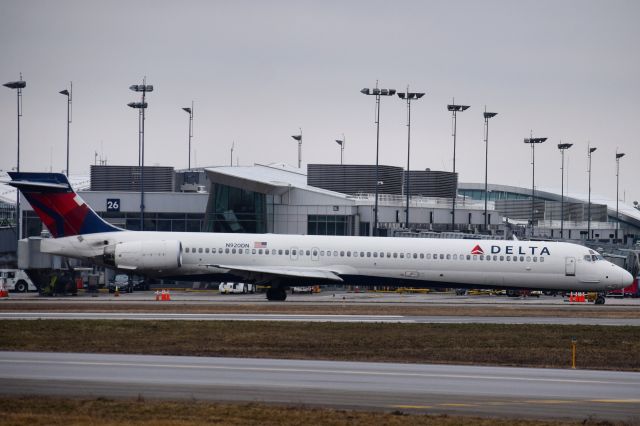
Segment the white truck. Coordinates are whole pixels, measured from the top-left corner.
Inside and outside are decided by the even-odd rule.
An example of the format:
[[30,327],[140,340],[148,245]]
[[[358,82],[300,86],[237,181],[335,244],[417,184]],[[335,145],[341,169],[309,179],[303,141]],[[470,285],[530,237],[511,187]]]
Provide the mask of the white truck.
[[238,294],[255,293],[255,286],[252,284],[239,283],[227,282],[223,282],[219,284],[219,292],[222,294]]
[[37,287],[33,283],[24,271],[19,269],[0,269],[0,283],[4,283],[5,288],[10,291],[23,292],[32,291],[36,291]]

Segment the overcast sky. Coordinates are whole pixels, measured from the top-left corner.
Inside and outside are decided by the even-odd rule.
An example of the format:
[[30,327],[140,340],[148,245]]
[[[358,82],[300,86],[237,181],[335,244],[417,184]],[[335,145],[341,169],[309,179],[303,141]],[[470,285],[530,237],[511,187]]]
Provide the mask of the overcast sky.
[[[188,114],[180,109],[195,102],[192,166],[228,164],[232,141],[241,165],[269,162],[297,163],[297,147],[291,135],[303,130],[303,164],[339,162],[339,146],[333,141],[346,134],[345,163],[375,163],[374,98],[358,92],[380,81],[380,87],[428,93],[412,105],[412,169],[452,170],[451,117],[445,106],[453,100],[472,107],[458,116],[457,168],[462,182],[484,182],[483,107],[499,114],[489,122],[489,182],[531,187],[530,149],[522,141],[531,134],[550,139],[536,150],[536,186],[560,190],[560,141],[575,144],[567,153],[569,192],[587,192],[587,142],[598,148],[593,157],[592,192],[615,200],[615,149],[627,153],[621,162],[620,197],[640,201],[638,161],[640,157],[640,2],[636,1],[334,1],[61,1],[0,0],[0,81],[16,81],[21,71],[27,84],[24,94],[21,170],[26,171],[60,171],[65,168],[66,97],[57,93],[73,81],[73,106],[71,174],[87,173],[96,151],[115,165],[137,165],[138,114],[126,104],[139,98],[127,88],[146,77],[153,86],[146,123],[146,163],[186,168],[188,157]],[[406,166],[406,105],[397,97],[385,97],[381,105],[380,163]],[[0,88],[0,170],[10,169],[16,162],[16,92]]]

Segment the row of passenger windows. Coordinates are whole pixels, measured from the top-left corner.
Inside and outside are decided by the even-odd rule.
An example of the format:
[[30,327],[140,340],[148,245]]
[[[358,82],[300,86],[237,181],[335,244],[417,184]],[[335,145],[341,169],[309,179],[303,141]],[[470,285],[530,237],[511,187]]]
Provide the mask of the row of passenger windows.
[[483,261],[544,262],[544,256],[534,256],[474,255],[433,253],[415,253],[347,251],[302,250],[294,249],[267,249],[217,248],[192,248],[186,247],[184,253],[241,254],[280,255],[336,257],[398,258],[405,259],[446,260],[477,261]]

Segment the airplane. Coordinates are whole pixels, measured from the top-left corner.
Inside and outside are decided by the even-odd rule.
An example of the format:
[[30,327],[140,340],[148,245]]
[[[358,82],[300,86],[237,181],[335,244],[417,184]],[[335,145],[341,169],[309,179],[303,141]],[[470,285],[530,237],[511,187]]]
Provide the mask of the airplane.
[[[64,174],[9,172],[12,181],[6,183],[19,189],[50,232],[53,238],[43,239],[41,245],[42,252],[90,261],[97,265],[152,277],[245,282],[269,285],[267,300],[285,301],[287,288],[295,286],[340,284],[426,287],[431,288],[482,288],[537,289],[559,291],[592,291],[602,293],[630,285],[634,279],[629,272],[607,261],[594,250],[572,243],[545,241],[475,240],[338,236],[181,232],[129,231],[114,226],[103,220],[73,189]],[[595,302],[604,304],[604,297],[601,293]]]

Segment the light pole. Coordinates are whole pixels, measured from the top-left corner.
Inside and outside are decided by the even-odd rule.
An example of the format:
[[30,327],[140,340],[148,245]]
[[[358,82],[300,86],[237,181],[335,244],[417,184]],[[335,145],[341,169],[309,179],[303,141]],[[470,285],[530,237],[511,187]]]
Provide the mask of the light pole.
[[564,237],[563,233],[564,229],[564,159],[565,151],[570,148],[574,144],[568,143],[558,143],[558,148],[561,152],[561,176],[562,174],[561,181],[561,234],[560,238],[563,239]]
[[232,145],[230,149],[230,166],[233,166],[233,153],[235,145],[235,141],[232,141]]
[[[16,172],[20,172],[20,119],[22,116],[22,91],[26,86],[26,81],[22,81],[22,76],[20,73],[20,80],[6,83],[3,85],[11,89],[16,89],[17,95],[17,157]],[[20,191],[17,191],[16,210],[16,234],[17,240],[20,240],[21,235],[20,198]]]
[[406,190],[406,199],[405,222],[405,226],[408,230],[409,226],[410,192],[410,146],[411,124],[411,101],[419,99],[423,97],[426,93],[414,92],[409,92],[409,86],[407,86],[406,92],[398,93],[400,99],[406,100],[407,108],[407,151]]
[[378,235],[378,196],[379,192],[378,188],[379,176],[379,138],[380,96],[392,96],[396,93],[396,89],[379,89],[377,80],[375,89],[363,88],[360,92],[366,95],[370,95],[375,96],[376,104],[376,114],[375,118],[376,128],[376,157],[375,178],[376,182],[375,191],[374,224],[373,233],[374,237]]
[[484,119],[485,133],[485,187],[484,194],[485,192],[484,209],[484,224],[485,232],[488,231],[488,210],[487,206],[488,202],[488,129],[489,129],[488,125],[489,119],[495,117],[498,113],[491,112],[487,112],[485,105],[485,110],[483,114]]
[[532,197],[531,195],[532,200],[531,205],[531,238],[534,234],[534,214],[535,192],[535,145],[545,142],[548,138],[535,138],[531,137],[524,139],[524,144],[530,144],[531,148],[532,156]]
[[301,154],[302,148],[302,130],[300,127],[300,133],[297,135],[292,135],[291,137],[298,142],[298,168],[300,169],[301,168],[302,152]]
[[592,147],[588,146],[588,226],[587,239],[591,239],[591,182],[591,165],[592,153],[598,149],[596,147]]
[[[455,99],[453,99],[453,103],[446,106],[448,110],[452,112],[453,128],[453,172],[455,176],[456,170],[456,146],[457,124],[457,112],[461,112],[467,110],[470,106],[463,105],[459,105],[455,104]],[[454,193],[452,197],[452,230],[455,230],[455,214],[457,191],[457,177],[456,182]]]
[[340,147],[340,164],[343,165],[343,158],[344,148],[346,143],[346,139],[343,133],[342,135],[342,139],[340,140],[335,140],[335,141]]
[[190,162],[191,160],[191,146],[193,123],[193,100],[192,102],[192,106],[190,107],[183,107],[182,109],[189,114],[189,118],[188,139],[188,169],[191,170]]
[[143,85],[132,85],[128,88],[133,91],[142,93],[142,102],[130,102],[127,106],[139,110],[139,152],[140,182],[140,192],[141,196],[140,201],[140,230],[144,232],[144,211],[145,207],[144,202],[144,133],[145,111],[148,105],[145,100],[147,92],[153,91],[153,85],[146,85],[146,78],[143,78]]
[[69,151],[70,145],[70,125],[72,121],[71,115],[72,99],[72,82],[70,82],[70,86],[69,90],[65,89],[59,92],[61,94],[67,96],[67,134],[66,157],[66,172],[67,178],[70,174],[69,155],[70,149]]
[[618,239],[619,227],[620,220],[619,222],[619,166],[620,158],[621,158],[626,154],[616,152],[616,243]]

